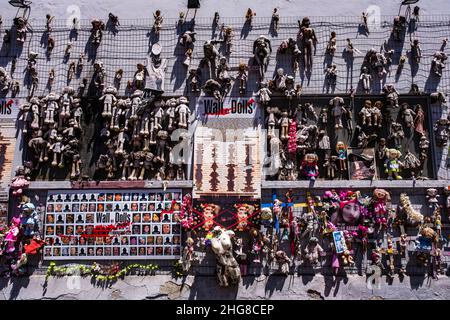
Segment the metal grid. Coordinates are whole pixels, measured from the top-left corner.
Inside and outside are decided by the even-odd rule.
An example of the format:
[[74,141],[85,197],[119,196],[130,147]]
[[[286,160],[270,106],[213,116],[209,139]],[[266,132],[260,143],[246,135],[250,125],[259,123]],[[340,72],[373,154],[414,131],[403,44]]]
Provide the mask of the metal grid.
[[[49,60],[46,56],[47,39],[44,20],[30,20],[33,31],[28,33],[26,43],[20,48],[13,40],[10,47],[4,45],[0,51],[0,65],[10,70],[12,57],[17,56],[17,66],[13,78],[24,85],[27,54],[31,50],[39,53],[37,69],[40,81],[36,94],[45,95],[50,91],[47,85],[48,74],[53,67],[56,74],[56,80],[52,90],[59,91],[68,84],[77,88],[82,78],[91,79],[93,71],[91,65],[96,58],[104,63],[107,75],[106,84],[113,84],[115,72],[120,68],[125,71],[119,94],[126,94],[126,80],[132,80],[138,62],[144,62],[153,43],[158,42],[163,46],[161,57],[169,60],[166,75],[166,95],[180,95],[184,93],[187,74],[187,69],[182,63],[184,59],[184,49],[177,44],[182,33],[192,27],[192,21],[185,23],[182,27],[177,27],[177,19],[165,19],[159,37],[152,32],[153,19],[121,20],[116,33],[110,30],[105,30],[102,42],[96,52],[88,42],[91,26],[90,21],[82,19],[78,37],[73,42],[72,52],[68,60],[64,60],[64,51],[73,32],[65,20],[57,20],[52,23],[53,29],[51,34],[55,41],[55,47]],[[314,57],[312,74],[309,78],[297,73],[295,77],[297,82],[303,82],[303,92],[316,94],[325,92],[324,81],[324,69],[326,65],[324,53],[331,31],[337,32],[337,50],[333,61],[339,70],[335,92],[347,92],[351,86],[357,88],[359,80],[359,70],[365,54],[372,47],[378,50],[382,44],[390,38],[393,16],[383,16],[379,28],[372,30],[368,36],[359,33],[360,17],[312,17],[311,22],[318,38],[317,51]],[[273,51],[265,78],[271,78],[278,67],[283,67],[288,74],[292,74],[291,59],[288,55],[277,55],[277,49],[282,41],[290,37],[296,39],[298,31],[297,17],[286,17],[282,19],[278,33],[274,33],[270,23],[271,17],[254,17],[251,29],[244,27],[244,18],[221,18],[218,30],[212,30],[212,18],[197,18],[195,22],[196,39],[191,68],[196,68],[203,57],[203,42],[212,39],[220,39],[220,26],[223,24],[234,29],[233,51],[229,58],[229,65],[235,67],[241,62],[250,63],[252,57],[253,41],[260,35],[266,35],[271,39]],[[388,42],[395,51],[391,72],[384,81],[395,83],[401,93],[408,92],[413,82],[428,93],[437,90],[450,93],[450,68],[446,68],[440,80],[430,75],[432,54],[440,48],[442,40],[450,35],[450,20],[448,16],[422,16],[413,37],[420,39],[423,55],[417,74],[412,78],[410,64],[406,62],[402,73],[396,83],[395,74],[399,57],[409,49],[410,34],[406,33],[404,42]],[[67,84],[67,74],[70,62],[76,62],[81,53],[86,53],[85,68],[80,75]],[[355,57],[353,64],[347,64],[342,56],[346,43],[346,38],[350,38],[361,54]],[[250,71],[248,89],[255,92],[258,86],[256,71]],[[374,93],[380,92],[380,84],[374,80],[373,89]],[[27,91],[22,89],[18,97],[26,97]]]

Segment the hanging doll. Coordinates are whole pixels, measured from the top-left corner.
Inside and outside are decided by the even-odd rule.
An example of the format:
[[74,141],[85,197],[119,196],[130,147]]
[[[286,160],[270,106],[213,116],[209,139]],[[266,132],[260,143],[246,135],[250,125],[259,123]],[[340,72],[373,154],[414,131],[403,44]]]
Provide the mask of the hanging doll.
[[270,96],[272,93],[267,86],[267,83],[263,81],[261,81],[260,84],[260,89],[255,93],[259,96],[259,100],[262,104],[267,105],[271,99]]
[[336,151],[338,156],[339,162],[339,167],[340,171],[346,171],[347,169],[347,146],[342,141],[338,141],[336,145]]
[[19,233],[20,219],[19,217],[13,217],[11,221],[11,224],[9,229],[7,233],[6,232],[5,240],[6,244],[5,253],[9,254],[14,252],[15,250],[15,245],[18,238]]
[[433,211],[437,209],[439,206],[439,199],[438,199],[440,196],[438,190],[434,188],[428,188],[426,191],[426,198],[428,203],[428,207]]
[[342,119],[342,115],[345,111],[343,107],[344,101],[344,99],[340,97],[335,97],[329,101],[329,105],[333,106],[332,107],[331,112],[334,118],[335,128],[336,129],[343,128]]
[[278,272],[279,272],[284,275],[288,275],[289,273],[289,266],[291,262],[291,260],[283,250],[280,250],[275,253],[275,258],[278,265]]
[[390,202],[391,198],[389,192],[383,189],[375,189],[373,193],[372,202],[373,200],[373,208],[375,216],[375,222],[380,225],[385,225],[387,222],[387,212],[388,214],[387,206],[387,202]]
[[13,191],[13,196],[18,196],[22,195],[23,191],[23,189],[28,187],[30,183],[28,180],[30,178],[26,176],[26,171],[24,166],[18,166],[16,170],[16,172],[15,177],[11,180],[10,187]]
[[104,106],[102,114],[103,117],[112,117],[113,113],[112,109],[114,104],[116,103],[117,99],[115,96],[117,94],[117,90],[116,88],[112,86],[108,86],[104,91],[104,95],[100,98],[99,99],[100,101],[104,101]]
[[183,271],[187,273],[190,271],[192,264],[194,261],[196,257],[195,258],[194,245],[194,240],[190,237],[189,236],[186,240],[186,244],[184,248],[183,247],[183,252],[179,261],[181,263]]
[[306,154],[302,163],[300,167],[300,171],[302,171],[303,175],[313,181],[319,174],[319,170],[317,165],[318,157],[315,153],[309,153],[307,154]]

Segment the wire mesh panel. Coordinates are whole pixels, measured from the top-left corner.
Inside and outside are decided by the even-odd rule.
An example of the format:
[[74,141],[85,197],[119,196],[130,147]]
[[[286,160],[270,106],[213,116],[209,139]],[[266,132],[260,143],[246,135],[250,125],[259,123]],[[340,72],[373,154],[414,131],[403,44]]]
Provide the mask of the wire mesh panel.
[[[234,32],[232,51],[228,60],[230,67],[236,67],[241,62],[253,64],[253,42],[260,35],[265,35],[271,40],[273,48],[265,78],[272,78],[277,68],[281,67],[289,74],[293,74],[291,57],[287,54],[277,54],[277,49],[282,41],[290,38],[297,39],[298,24],[296,16],[281,18],[279,31],[275,33],[270,17],[254,17],[251,28],[244,24],[244,18],[234,18],[221,18],[218,26],[214,27],[212,18],[199,18],[195,20],[195,27],[192,20],[179,25],[177,19],[165,19],[159,35],[152,31],[153,19],[122,20],[120,26],[112,27],[105,19],[106,27],[101,44],[96,49],[89,41],[91,26],[90,21],[82,19],[80,28],[77,32],[63,20],[55,20],[52,24],[53,30],[50,36],[55,40],[55,46],[49,58],[46,56],[48,35],[45,31],[45,20],[29,20],[31,29],[22,48],[16,44],[14,29],[10,45],[3,44],[0,53],[0,65],[10,70],[13,57],[17,57],[16,70],[12,76],[23,86],[27,84],[26,74],[27,56],[30,51],[38,52],[37,69],[39,80],[37,95],[44,95],[51,90],[60,91],[66,84],[77,88],[83,78],[91,79],[93,73],[92,62],[97,59],[103,62],[107,74],[106,83],[113,84],[115,72],[122,68],[124,72],[119,94],[127,94],[126,82],[133,79],[137,63],[144,63],[152,45],[157,42],[162,45],[161,57],[168,60],[166,79],[166,95],[184,95],[188,69],[183,63],[185,59],[184,48],[178,44],[180,36],[187,30],[193,27],[196,33],[196,40],[190,68],[196,68],[203,57],[203,43],[208,40],[219,40],[223,38],[221,30],[222,25],[232,27]],[[403,93],[408,92],[412,83],[418,84],[419,88],[429,92],[437,90],[449,92],[449,68],[444,69],[442,77],[438,78],[430,73],[433,53],[441,48],[442,40],[450,35],[450,22],[448,16],[422,16],[417,29],[411,34],[407,30],[403,41],[397,42],[390,39],[393,16],[382,16],[380,26],[372,27],[368,36],[361,31],[361,19],[357,17],[312,17],[311,22],[318,40],[311,76],[299,71],[295,76],[296,82],[302,83],[304,93],[326,93],[324,68],[331,62],[337,65],[338,75],[334,93],[347,92],[351,87],[357,88],[359,80],[360,68],[366,52],[373,47],[378,51],[385,42],[387,47],[394,50],[393,63],[386,78],[380,81],[373,81],[372,90],[378,94],[384,82],[395,83],[399,91]],[[419,39],[422,49],[422,57],[418,70],[412,70],[408,59],[399,77],[395,77],[400,55],[407,55],[410,48],[410,39]],[[67,77],[71,61],[76,63],[81,54],[85,54],[85,65],[82,72],[68,82]],[[332,30],[337,33],[337,50],[332,61],[325,56],[325,49]],[[343,54],[347,38],[351,39],[355,48],[361,52],[355,56],[353,61],[346,60]],[[257,70],[251,70],[248,83],[248,91],[256,91],[258,87]],[[54,68],[56,78],[52,88],[48,84],[48,73]],[[64,55],[69,41],[73,42],[70,56]],[[27,92],[23,87],[18,97],[27,97]],[[224,44],[216,44],[220,51],[224,53]]]

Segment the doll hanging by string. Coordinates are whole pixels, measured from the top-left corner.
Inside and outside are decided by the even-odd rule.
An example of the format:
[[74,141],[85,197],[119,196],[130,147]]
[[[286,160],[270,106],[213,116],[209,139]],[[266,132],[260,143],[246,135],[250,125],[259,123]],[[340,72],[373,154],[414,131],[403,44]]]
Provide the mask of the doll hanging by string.
[[342,177],[344,173],[347,169],[347,146],[342,141],[338,141],[336,145],[336,151],[338,156],[339,164],[339,169]]

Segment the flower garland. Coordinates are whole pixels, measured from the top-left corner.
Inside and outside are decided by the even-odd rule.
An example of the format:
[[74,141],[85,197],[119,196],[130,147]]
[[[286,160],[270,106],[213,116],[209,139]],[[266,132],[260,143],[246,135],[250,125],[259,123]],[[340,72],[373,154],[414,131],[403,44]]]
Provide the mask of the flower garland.
[[138,269],[141,271],[137,274],[146,275],[149,271],[153,276],[155,271],[159,269],[159,265],[150,264],[146,265],[138,264],[134,264],[121,268],[117,262],[109,266],[102,266],[94,262],[91,266],[82,265],[66,266],[56,266],[55,262],[51,262],[47,270],[45,282],[51,276],[59,277],[75,275],[84,276],[92,276],[96,280],[100,282],[109,281],[117,281],[118,278],[122,278],[134,269]]
[[189,229],[192,227],[193,221],[194,220],[192,216],[192,198],[191,194],[187,193],[183,198],[181,206],[180,217],[181,224],[184,229]]

